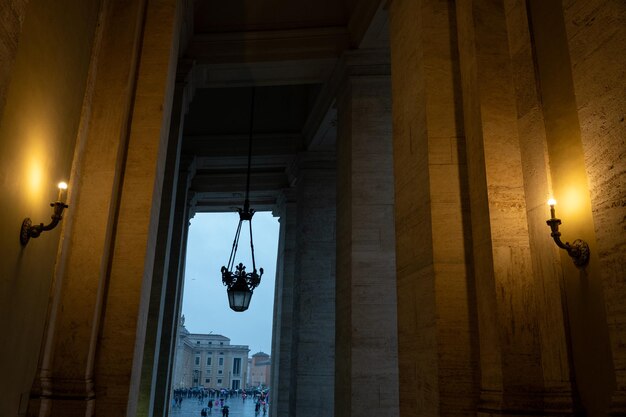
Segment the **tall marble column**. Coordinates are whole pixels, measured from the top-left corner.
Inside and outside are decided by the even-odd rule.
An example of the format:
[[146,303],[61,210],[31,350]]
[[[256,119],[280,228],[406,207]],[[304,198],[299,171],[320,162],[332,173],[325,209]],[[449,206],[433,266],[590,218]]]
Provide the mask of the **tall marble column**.
[[166,272],[167,278],[164,293],[161,332],[158,340],[160,345],[157,360],[150,406],[150,416],[167,416],[171,402],[175,362],[176,347],[178,340],[178,334],[179,318],[181,313],[185,271],[185,264],[191,207],[189,203],[189,187],[194,174],[194,163],[188,158],[183,158],[181,162],[181,169],[178,175],[175,206],[172,221],[172,229],[168,268]]
[[466,159],[466,140],[463,128],[455,20],[454,1],[424,0],[393,0],[390,9],[390,24],[393,114],[398,325],[400,414],[404,416],[476,416],[477,354],[474,281],[471,251],[472,241]]
[[332,416],[334,405],[335,337],[335,209],[336,179],[334,154],[309,152],[299,156],[297,177],[296,244],[295,255],[294,302],[290,381],[293,387],[295,407],[293,416],[306,417]]
[[[167,398],[164,392],[156,393],[158,367],[163,358],[168,356],[166,352],[161,352],[161,343],[164,338],[172,337],[167,332],[168,323],[164,322],[167,296],[176,296],[176,292],[170,292],[168,282],[171,277],[168,273],[170,261],[178,264],[179,260],[170,258],[170,254],[177,256],[173,246],[179,248],[181,241],[174,241],[177,224],[174,224],[175,212],[179,209],[181,196],[184,209],[187,186],[186,176],[181,177],[183,182],[179,185],[179,167],[185,104],[186,75],[179,68],[175,87],[166,162],[164,172],[163,190],[161,194],[158,231],[155,253],[150,298],[145,300],[148,304],[148,312],[141,378],[141,382],[137,412],[137,416],[149,416],[158,415],[153,408],[156,402],[161,402]],[[159,407],[162,415],[163,406]],[[174,276],[173,281],[178,277]]]
[[[589,205],[579,212],[572,212],[569,218],[582,224],[576,236],[595,237],[596,243],[592,249],[598,256],[580,281],[587,285],[579,285],[581,305],[579,320],[586,323],[587,332],[581,334],[582,348],[580,354],[581,359],[591,352],[594,356],[585,369],[588,379],[587,387],[594,390],[598,399],[603,399],[610,391],[609,414],[615,416],[626,415],[626,279],[626,186],[626,127],[624,111],[626,104],[626,56],[623,52],[623,46],[626,41],[626,4],[618,0],[578,0],[571,2],[557,2],[553,5],[530,1],[534,21],[540,19],[535,36],[545,36],[546,41],[543,51],[546,57],[554,54],[554,19],[564,19],[559,24],[558,44],[569,53],[569,63],[565,53],[560,54],[558,62],[544,72],[560,80],[559,87],[566,86],[562,75],[565,70],[572,100],[571,114],[578,120],[579,135],[563,134],[558,136],[555,145],[562,141],[569,150],[574,147],[585,156],[574,161],[575,171],[563,164],[559,172],[554,173],[562,179],[561,184],[563,191],[573,178],[586,200],[588,183]],[[595,361],[602,361],[604,370],[602,377],[604,384],[596,384]],[[602,347],[595,344],[595,337],[603,337]],[[587,313],[594,313],[593,323],[586,319]],[[554,97],[564,96],[562,91],[555,91]],[[601,320],[606,320],[606,326],[595,324]],[[593,339],[591,347],[583,341]],[[554,15],[538,17],[547,12]],[[587,283],[594,288],[590,292]],[[593,226],[593,234],[588,233]]]
[[270,404],[270,415],[278,417],[293,416],[295,411],[295,387],[292,383],[290,370],[294,359],[292,351],[293,346],[294,322],[294,293],[297,211],[295,196],[295,190],[287,190],[282,193],[273,214],[279,218],[280,225],[278,255],[277,260],[272,339],[272,361],[271,374],[272,400]]
[[545,385],[543,365],[547,358],[542,356],[542,332],[538,320],[545,310],[539,307],[535,277],[528,221],[527,203],[538,199],[527,200],[522,159],[522,144],[518,127],[518,100],[509,46],[509,36],[504,1],[475,0],[456,4],[456,16],[463,108],[463,121],[466,138],[476,296],[476,306],[480,352],[480,400],[478,411],[482,415],[497,415],[513,413],[540,413],[545,411],[544,400]]
[[575,390],[569,342],[570,330],[566,324],[568,307],[565,298],[563,274],[559,265],[559,250],[549,236],[546,221],[549,214],[547,199],[554,184],[551,177],[548,150],[545,113],[545,103],[541,98],[536,69],[537,36],[532,36],[529,21],[537,21],[529,16],[529,2],[522,0],[505,0],[507,36],[512,70],[512,78],[515,89],[517,116],[517,127],[519,138],[526,208],[537,314],[537,321],[543,378],[543,412],[548,413],[574,414],[580,411]]
[[75,168],[71,180],[74,193],[71,223],[67,225],[60,259],[63,266],[54,288],[39,369],[28,408],[28,416],[115,416],[135,414],[139,390],[147,308],[139,308],[150,290],[160,198],[168,139],[170,111],[177,54],[178,20],[177,1],[152,2],[104,1],[101,32],[91,70],[93,90],[85,101],[83,122],[84,136],[77,141]]
[[[336,308],[335,417],[363,416],[370,414],[398,416],[398,376],[395,243],[392,128],[391,123],[391,86],[387,51],[377,51],[373,57],[362,53],[345,57],[346,67],[338,99],[337,172],[337,261]],[[377,64],[372,69],[367,66],[372,60]]]

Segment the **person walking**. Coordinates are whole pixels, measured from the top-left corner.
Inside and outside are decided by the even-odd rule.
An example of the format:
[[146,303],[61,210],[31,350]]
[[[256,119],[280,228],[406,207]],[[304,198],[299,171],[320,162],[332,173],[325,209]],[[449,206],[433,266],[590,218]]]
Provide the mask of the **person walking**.
[[213,403],[213,401],[211,398],[208,402],[207,407],[208,405],[209,413],[213,412],[212,411]]

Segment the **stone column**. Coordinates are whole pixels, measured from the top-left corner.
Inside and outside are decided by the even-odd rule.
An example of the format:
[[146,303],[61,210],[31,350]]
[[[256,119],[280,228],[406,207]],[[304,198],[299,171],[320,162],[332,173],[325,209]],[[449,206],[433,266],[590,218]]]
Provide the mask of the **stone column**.
[[536,21],[529,17],[528,3],[524,0],[505,0],[507,34],[516,99],[518,133],[519,137],[529,237],[537,311],[537,323],[539,335],[543,377],[543,409],[545,413],[575,414],[580,411],[573,385],[573,371],[571,364],[570,332],[567,324],[567,306],[558,249],[550,237],[546,221],[549,216],[548,198],[552,190],[544,108],[536,72],[536,36],[532,36],[528,21]]
[[399,366],[400,416],[475,416],[477,383],[477,339],[474,282],[471,252],[472,241],[466,159],[466,137],[463,129],[454,1],[416,0],[394,0],[389,8],[390,21],[395,199]]
[[291,382],[291,371],[294,326],[294,293],[296,238],[296,211],[295,190],[285,190],[277,203],[274,215],[278,217],[280,223],[279,242],[276,273],[275,298],[272,337],[272,360],[271,373],[272,401],[270,405],[270,415],[278,417],[294,416],[295,396],[294,386]]
[[531,254],[520,140],[517,122],[517,99],[510,53],[504,1],[476,0],[456,3],[461,82],[463,97],[463,119],[466,138],[472,233],[480,355],[480,403],[478,411],[488,416],[520,412],[529,413],[543,412],[544,381],[541,352],[541,335],[538,324],[537,299]]
[[[177,0],[161,2],[148,2],[143,29],[144,39],[141,51],[141,59],[137,74],[137,90],[135,94],[127,151],[125,155],[123,176],[109,266],[105,300],[94,367],[95,375],[98,380],[96,387],[97,400],[95,410],[98,415],[136,415],[148,308],[146,300],[150,294],[165,162],[170,130],[171,107],[178,56],[178,39],[182,12]],[[150,118],[150,114],[160,113],[162,119]]]
[[[391,86],[387,51],[382,51],[365,61],[381,59],[373,71],[366,70],[362,57],[346,57],[347,66],[357,66],[358,70],[348,69],[337,101],[338,115],[337,160],[337,261],[336,310],[335,417],[374,415],[398,416],[398,380],[395,253],[392,137],[391,120]],[[366,71],[369,75],[357,75]]]
[[171,405],[172,387],[174,380],[175,358],[178,335],[179,318],[181,311],[185,272],[185,264],[190,214],[189,194],[188,192],[191,181],[194,175],[194,166],[187,157],[181,161],[181,169],[178,176],[174,214],[172,221],[172,228],[171,241],[167,274],[167,284],[164,290],[162,321],[161,332],[158,340],[160,345],[156,366],[156,374],[153,380],[153,387],[150,416],[167,416]]
[[290,379],[295,397],[295,416],[306,417],[333,416],[334,403],[335,339],[335,207],[336,181],[334,155],[310,152],[299,156],[297,179],[296,241],[295,260],[293,337],[292,342]]
[[168,138],[171,96],[177,55],[177,36],[178,18],[175,1],[152,2],[104,1],[101,39],[91,71],[94,77],[90,101],[86,103],[84,120],[85,138],[77,142],[76,169],[72,176],[72,219],[68,225],[60,257],[63,267],[54,289],[39,370],[32,392],[28,415],[70,416],[107,416],[134,415],[137,405],[147,309],[140,309],[141,300],[149,294],[164,164]]
[[140,392],[137,416],[153,416],[162,415],[167,408],[168,395],[164,388],[167,384],[169,376],[167,371],[170,366],[168,359],[170,354],[169,343],[173,336],[171,332],[174,318],[172,307],[178,295],[177,289],[178,269],[170,275],[170,263],[174,266],[180,265],[181,232],[185,222],[181,218],[185,213],[188,184],[188,161],[183,162],[184,167],[179,174],[184,116],[188,94],[187,73],[179,67],[174,95],[166,163],[164,173],[163,191],[161,195],[159,224],[154,263],[144,350]]
[[[609,340],[610,356],[608,349],[596,348],[596,357],[606,363],[611,356],[612,361],[603,377],[606,384],[599,387],[595,382],[595,377],[590,377],[588,386],[596,391],[599,398],[603,398],[607,391],[612,392],[608,411],[612,415],[626,415],[626,310],[624,306],[626,298],[626,186],[626,126],[624,110],[626,106],[626,55],[623,51],[626,40],[626,4],[618,0],[579,0],[571,2],[556,2],[557,16],[564,15],[564,46],[570,55],[570,61],[566,68],[571,74],[571,83],[573,102],[580,129],[580,143],[577,136],[563,137],[564,140],[575,141],[584,154],[584,170],[580,187],[585,192],[585,175],[588,182],[591,213],[584,216],[578,216],[574,212],[571,217],[584,218],[588,226],[593,225],[597,246],[596,275],[582,278],[596,287],[600,281],[604,290],[594,289],[594,295],[603,295],[590,307],[586,307],[581,313],[581,319],[585,320],[586,311],[593,309],[597,317],[606,319]],[[547,5],[532,0],[533,7],[539,15]],[[594,333],[584,335],[582,339],[595,339],[595,323],[589,323],[589,328]],[[590,364],[586,371],[592,371],[595,360],[586,359]],[[582,158],[576,161],[576,168],[582,170]],[[559,176],[567,178],[568,172],[558,172]],[[547,33],[553,25],[545,27]],[[579,297],[587,303],[592,301]],[[555,76],[560,77],[560,73],[556,71]],[[585,287],[581,286],[581,290],[588,291]]]

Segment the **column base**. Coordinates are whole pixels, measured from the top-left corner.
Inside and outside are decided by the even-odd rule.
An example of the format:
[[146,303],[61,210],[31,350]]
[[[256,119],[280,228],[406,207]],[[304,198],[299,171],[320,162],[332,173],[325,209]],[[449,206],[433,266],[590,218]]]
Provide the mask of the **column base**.
[[95,395],[93,381],[92,379],[71,379],[42,377],[37,378],[31,392],[27,412],[27,417],[35,417],[43,415],[52,417],[56,416],[71,417],[77,416],[84,417],[93,415],[95,408]]
[[626,416],[626,388],[622,389],[618,388],[613,394],[611,399],[611,403],[608,414],[610,416]]
[[537,415],[548,416],[565,416],[582,415],[583,413],[576,401],[571,390],[564,390],[555,389],[538,392],[510,393],[504,393],[501,391],[481,391],[480,402],[477,408],[477,416],[481,417],[504,416],[536,417]]

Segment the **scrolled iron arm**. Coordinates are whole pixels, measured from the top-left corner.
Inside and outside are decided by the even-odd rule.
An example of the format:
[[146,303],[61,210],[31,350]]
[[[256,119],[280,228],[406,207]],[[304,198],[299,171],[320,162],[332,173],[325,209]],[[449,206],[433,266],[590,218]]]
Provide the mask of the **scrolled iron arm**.
[[561,239],[561,234],[559,230],[559,225],[561,225],[561,220],[557,218],[552,218],[546,221],[547,225],[551,227],[551,236],[558,247],[567,251],[568,254],[572,259],[575,265],[580,268],[584,268],[588,264],[590,252],[588,244],[584,241],[580,239],[576,239],[571,244],[568,242],[563,243]]
[[62,219],[62,216],[64,209],[70,207],[63,202],[57,201],[49,204],[53,209],[53,214],[51,217],[52,221],[48,224],[41,223],[37,225],[33,225],[31,219],[29,218],[24,219],[21,229],[20,238],[21,245],[26,245],[30,238],[36,238],[40,236],[42,232],[54,229]]

